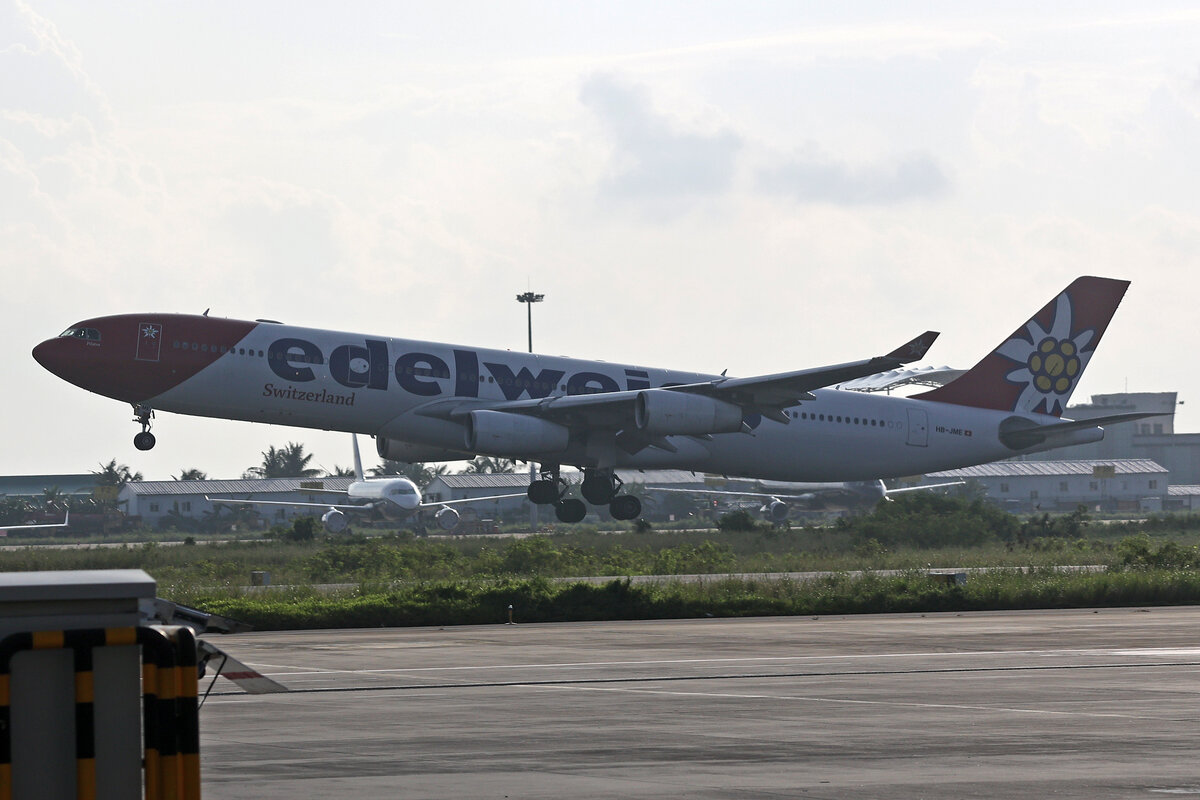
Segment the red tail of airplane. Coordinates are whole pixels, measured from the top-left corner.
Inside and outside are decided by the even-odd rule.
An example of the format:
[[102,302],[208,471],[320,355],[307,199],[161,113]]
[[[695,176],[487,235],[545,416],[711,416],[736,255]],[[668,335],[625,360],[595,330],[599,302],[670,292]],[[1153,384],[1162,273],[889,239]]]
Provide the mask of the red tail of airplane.
[[1129,285],[1128,281],[1085,276],[1078,278],[968,372],[946,385],[914,396],[921,399],[987,409],[1061,416],[1092,354]]

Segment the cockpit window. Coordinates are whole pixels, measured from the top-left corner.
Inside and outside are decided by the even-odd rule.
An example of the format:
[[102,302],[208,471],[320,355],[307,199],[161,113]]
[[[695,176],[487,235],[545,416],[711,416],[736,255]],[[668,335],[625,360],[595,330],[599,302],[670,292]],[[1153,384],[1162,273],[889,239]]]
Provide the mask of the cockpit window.
[[61,334],[59,338],[77,338],[92,341],[100,341],[101,337],[100,333],[97,329],[91,328],[69,328]]

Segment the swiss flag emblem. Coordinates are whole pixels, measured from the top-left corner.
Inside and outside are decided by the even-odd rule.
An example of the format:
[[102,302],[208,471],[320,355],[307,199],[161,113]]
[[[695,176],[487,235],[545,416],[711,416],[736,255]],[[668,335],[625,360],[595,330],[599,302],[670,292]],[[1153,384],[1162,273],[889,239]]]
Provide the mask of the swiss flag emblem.
[[160,357],[162,334],[162,325],[158,323],[140,322],[138,330],[137,348],[135,359],[145,361],[159,361]]

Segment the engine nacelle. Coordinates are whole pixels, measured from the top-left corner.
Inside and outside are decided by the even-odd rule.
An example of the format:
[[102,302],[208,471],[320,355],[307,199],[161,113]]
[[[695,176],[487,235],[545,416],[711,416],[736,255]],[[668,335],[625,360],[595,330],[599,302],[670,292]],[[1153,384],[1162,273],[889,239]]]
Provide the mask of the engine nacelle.
[[761,507],[760,512],[765,518],[773,523],[779,524],[787,521],[790,509],[788,504],[779,500],[773,500]]
[[349,522],[346,514],[337,509],[331,509],[321,516],[321,520],[325,528],[328,532],[336,534],[341,533],[347,529]]
[[379,437],[376,441],[376,449],[379,456],[384,459],[408,463],[418,463],[469,460],[474,458],[474,454],[435,446],[418,444],[394,439]]
[[518,414],[485,410],[470,411],[465,428],[464,442],[467,451],[511,457],[515,454],[555,453],[564,450],[568,447],[569,433],[567,427],[535,417]]
[[444,507],[435,513],[435,521],[438,527],[444,531],[450,531],[457,527],[460,519],[459,513],[455,510],[449,507]]
[[652,435],[698,435],[736,432],[742,430],[743,412],[740,406],[701,395],[664,389],[653,389],[640,392],[635,399],[635,421],[639,430]]

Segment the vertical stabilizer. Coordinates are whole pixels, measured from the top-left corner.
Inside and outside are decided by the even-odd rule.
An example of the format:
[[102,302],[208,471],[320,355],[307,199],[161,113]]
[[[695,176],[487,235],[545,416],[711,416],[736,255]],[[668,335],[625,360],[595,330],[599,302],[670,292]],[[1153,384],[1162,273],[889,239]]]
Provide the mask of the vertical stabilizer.
[[1081,376],[1129,285],[1128,281],[1086,276],[1078,278],[968,372],[944,386],[913,396],[920,399],[988,409],[1061,416]]
[[357,481],[361,482],[365,480],[364,475],[359,448],[357,441],[356,435],[352,434],[354,469],[355,477]]

